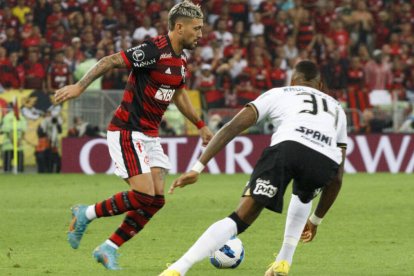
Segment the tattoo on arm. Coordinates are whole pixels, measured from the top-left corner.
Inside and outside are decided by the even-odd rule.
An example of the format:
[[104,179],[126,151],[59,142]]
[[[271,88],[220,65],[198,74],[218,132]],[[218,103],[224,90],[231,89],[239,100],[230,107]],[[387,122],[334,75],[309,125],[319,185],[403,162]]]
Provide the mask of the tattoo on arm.
[[125,67],[126,65],[120,53],[119,53],[108,56],[107,56],[101,59],[85,74],[79,82],[79,85],[84,89],[90,85],[94,80],[98,78],[104,74],[109,70],[113,68]]

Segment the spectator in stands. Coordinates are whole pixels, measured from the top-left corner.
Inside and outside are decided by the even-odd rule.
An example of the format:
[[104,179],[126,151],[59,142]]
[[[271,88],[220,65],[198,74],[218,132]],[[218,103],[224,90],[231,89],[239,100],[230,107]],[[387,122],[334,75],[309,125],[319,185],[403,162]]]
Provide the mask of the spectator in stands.
[[10,54],[13,52],[20,52],[21,50],[21,41],[16,36],[16,30],[12,26],[8,26],[6,30],[6,40],[0,45],[6,49],[8,54]]
[[252,80],[251,82],[252,77],[246,69],[240,73],[236,79],[235,92],[237,96],[237,101],[238,107],[242,107],[249,102],[253,101],[255,99],[260,95],[260,91],[255,88],[252,84]]
[[73,37],[71,40],[71,46],[73,47],[74,57],[75,62],[76,66],[85,59],[85,54],[82,48],[81,39],[78,37]]
[[52,12],[52,7],[49,1],[45,0],[37,0],[33,9],[34,23],[35,25],[39,26],[40,29],[43,36],[46,32],[46,28],[47,18]]
[[8,89],[12,88],[16,89],[21,87],[18,73],[16,67],[17,63],[16,57],[17,59],[17,53],[15,52],[12,53],[8,59],[7,56],[7,52],[5,48],[1,47],[0,48],[0,84],[4,89]]
[[222,52],[226,46],[230,45],[231,44],[233,39],[233,35],[227,30],[227,26],[226,21],[220,18],[217,22],[217,27],[214,33],[215,38],[221,51]]
[[16,17],[18,18],[20,24],[25,24],[26,20],[25,15],[31,12],[31,8],[30,7],[26,5],[25,0],[17,0],[17,5],[12,8],[12,14]]
[[[96,64],[98,60],[105,56],[105,54],[103,50],[94,51],[90,50],[86,52],[85,53],[85,60],[80,63],[73,74],[74,78],[76,81],[80,79],[90,68]],[[102,88],[102,77],[99,77],[89,85],[87,89],[90,90],[101,90]]]
[[7,27],[11,27],[15,29],[16,33],[19,31],[20,23],[19,19],[11,13],[13,12],[9,6],[6,6],[3,10],[1,21],[3,26]]
[[272,87],[281,87],[286,85],[286,80],[287,76],[286,71],[281,68],[282,62],[282,58],[278,57],[274,59],[274,61],[273,66],[270,72],[270,76],[271,84]]
[[385,11],[381,11],[378,15],[378,19],[375,25],[374,33],[375,39],[375,43],[374,45],[376,49],[380,48],[389,41],[389,37],[392,29],[392,27],[389,21],[389,14]]
[[37,26],[33,26],[30,31],[28,37],[22,40],[22,46],[27,50],[33,51],[37,51],[43,42],[42,40],[43,38],[40,32],[40,28]]
[[349,53],[350,41],[350,37],[349,33],[345,28],[343,23],[342,20],[336,20],[332,22],[332,32],[329,33],[329,38],[333,40],[340,52],[340,56],[343,58],[348,57]]
[[48,70],[46,80],[47,78],[47,89],[51,94],[57,89],[61,88],[66,85],[72,84],[73,80],[72,73],[69,66],[65,63],[64,58],[64,54],[63,50],[55,52],[53,61],[50,65]]
[[233,34],[233,39],[232,43],[224,48],[223,54],[224,58],[229,59],[231,59],[234,55],[237,50],[241,50],[243,56],[246,56],[247,52],[247,49],[241,45],[240,35],[238,34]]
[[150,37],[154,37],[158,35],[157,31],[151,24],[151,19],[149,16],[145,16],[143,20],[143,25],[135,29],[135,30],[132,37],[134,41],[135,44],[139,44],[147,38]]
[[34,20],[33,13],[30,12],[25,14],[25,22],[21,27],[20,37],[23,39],[25,39],[31,36],[34,25]]
[[224,94],[217,89],[216,82],[216,78],[212,71],[212,68],[210,64],[201,64],[201,71],[196,78],[195,83],[195,89],[199,90],[202,101],[202,106],[204,111],[208,111],[209,109],[216,108],[224,108]]
[[74,49],[72,46],[69,46],[65,48],[64,53],[64,63],[68,65],[69,69],[70,72],[73,73],[77,65],[75,58],[75,54]]
[[248,62],[245,57],[247,56],[243,54],[243,49],[237,49],[234,53],[232,57],[226,65],[227,67],[228,65],[228,70],[232,78],[232,79],[236,79],[237,77],[244,69],[248,64]]
[[9,106],[9,111],[4,117],[1,124],[0,131],[4,135],[3,142],[1,148],[3,159],[3,168],[4,172],[12,172],[12,162],[14,158],[13,143],[14,135],[14,131],[13,124],[15,117],[17,121],[17,129],[18,163],[17,168],[18,172],[24,172],[24,165],[23,142],[25,133],[27,129],[27,124],[25,118],[13,110],[13,105],[11,102]]
[[[249,11],[248,0],[232,0],[234,1],[229,1],[228,6],[228,13],[230,17],[228,21],[231,22],[243,21],[245,26],[247,26],[249,17]],[[222,11],[224,10],[222,7]],[[222,17],[222,13],[220,17]],[[225,8],[227,8],[226,5]]]
[[346,80],[348,63],[346,59],[342,58],[341,57],[339,49],[333,52],[331,57],[329,58],[327,63],[321,68],[322,75],[325,81],[328,88],[329,89],[341,91],[346,88]]
[[46,21],[47,31],[45,36],[48,40],[49,39],[59,25],[62,24],[66,27],[69,25],[67,19],[65,15],[62,11],[61,3],[58,1],[52,3],[52,13],[48,16]]
[[372,59],[367,62],[364,68],[366,85],[369,91],[376,90],[385,90],[389,88],[392,82],[392,78],[391,67],[389,63],[383,58],[382,51],[377,48],[373,53]]
[[104,29],[108,30],[112,30],[116,29],[118,24],[118,20],[116,16],[116,14],[113,7],[112,6],[108,6],[108,7],[106,10],[105,15],[102,21],[102,23],[104,27]]
[[315,22],[316,32],[324,35],[328,35],[331,31],[331,27],[334,27],[331,23],[335,20],[337,16],[335,12],[335,6],[334,1],[319,1],[318,6],[314,14],[315,20]]
[[401,56],[403,53],[402,45],[400,39],[400,34],[395,32],[392,32],[390,36],[390,41],[388,45],[389,47],[389,53],[386,54],[388,54],[392,57],[391,58],[399,56]]
[[367,9],[367,5],[365,1],[356,1],[356,9],[352,11],[349,16],[343,16],[342,18],[346,24],[352,28],[351,35],[352,44],[358,46],[359,44],[363,44],[367,45],[368,49],[372,49],[373,45],[373,37],[371,32],[374,26],[374,20],[371,12]]
[[45,86],[45,81],[46,73],[44,68],[42,64],[39,60],[39,52],[31,50],[28,55],[28,59],[18,66],[17,70],[18,70],[20,81],[22,88],[31,89],[38,89],[42,90]]
[[315,25],[311,15],[309,11],[307,10],[302,10],[299,14],[295,16],[294,26],[294,30],[293,33],[296,38],[297,44],[299,50],[306,49],[313,38],[315,34]]
[[97,47],[99,49],[103,49],[107,51],[108,51],[108,54],[114,54],[109,52],[109,49],[113,48],[114,44],[114,40],[113,36],[112,31],[108,30],[104,30],[100,33],[102,33],[102,37],[100,41],[98,42]]
[[350,91],[360,91],[364,89],[365,83],[364,72],[363,67],[360,61],[359,57],[352,57],[351,60],[349,69],[347,70],[346,85]]
[[273,0],[259,0],[258,7],[257,11],[260,12],[262,18],[262,22],[265,27],[266,32],[268,32],[276,22],[276,16],[279,11],[277,3],[277,1]]
[[252,39],[252,44],[249,51],[248,55],[249,61],[250,63],[254,63],[256,59],[261,58],[263,59],[264,67],[265,65],[267,69],[271,67],[271,61],[272,57],[268,48],[266,44],[265,40],[263,36],[257,36],[253,38]]
[[254,12],[253,15],[253,21],[250,25],[250,35],[252,36],[263,35],[265,30],[265,27],[263,23],[262,22],[261,13],[257,12]]
[[225,107],[228,107],[233,108],[237,106],[237,96],[234,89],[233,80],[231,75],[229,71],[229,67],[228,66],[224,66],[222,67],[217,69],[216,72],[217,80],[217,84],[216,86],[220,93],[224,95],[225,99]]
[[295,36],[289,36],[286,41],[286,43],[283,47],[284,53],[284,57],[287,59],[296,59],[298,56],[299,52],[297,47],[296,46]]
[[251,77],[252,85],[261,93],[271,88],[272,85],[270,75],[268,68],[264,63],[263,58],[259,57],[254,60],[252,66],[249,68]]
[[84,29],[81,36],[81,50],[86,54],[87,51],[96,51],[98,41],[96,40],[94,35],[93,28],[91,25],[87,25]]
[[[289,23],[287,19],[287,13],[283,11],[279,11],[277,14],[277,18],[273,24],[266,29],[268,30],[265,34],[267,38],[267,39],[271,44],[274,49],[278,46],[282,46],[287,44],[288,36],[292,29],[292,27]],[[289,49],[293,47],[293,45],[296,49],[295,43],[295,39],[293,37],[290,43]]]
[[316,33],[312,40],[308,45],[306,49],[306,50],[310,55],[311,56],[315,58],[318,64],[325,64],[328,60],[329,59],[331,54],[329,44],[330,46],[331,40],[327,37],[320,33]]
[[126,26],[122,26],[118,31],[118,36],[116,36],[114,40],[115,42],[115,49],[117,52],[131,48],[132,42],[132,38],[128,29]]

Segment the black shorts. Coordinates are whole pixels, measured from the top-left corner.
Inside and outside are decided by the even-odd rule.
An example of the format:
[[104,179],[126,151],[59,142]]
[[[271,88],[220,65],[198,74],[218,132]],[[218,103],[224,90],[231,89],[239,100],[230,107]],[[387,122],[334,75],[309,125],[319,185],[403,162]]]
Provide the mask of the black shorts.
[[324,155],[312,149],[297,142],[291,141],[285,141],[276,145],[266,148],[263,152],[255,167],[250,179],[244,191],[243,196],[252,196],[254,200],[262,204],[267,208],[276,212],[281,213],[283,208],[283,198],[286,188],[293,178],[293,194],[297,195],[302,202],[306,203],[312,200],[324,186],[328,184],[338,172],[339,165],[331,159]]

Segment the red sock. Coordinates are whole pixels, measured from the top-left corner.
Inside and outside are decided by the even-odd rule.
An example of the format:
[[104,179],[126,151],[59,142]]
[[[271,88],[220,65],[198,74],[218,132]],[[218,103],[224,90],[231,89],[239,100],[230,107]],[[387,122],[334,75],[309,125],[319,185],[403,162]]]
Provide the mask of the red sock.
[[153,196],[132,190],[118,193],[111,197],[95,205],[95,209],[97,217],[104,217],[118,215],[126,212],[127,211],[131,211],[146,207],[151,205],[155,197]]
[[130,239],[143,229],[143,228],[148,222],[152,217],[156,213],[164,206],[165,202],[164,196],[160,195],[155,195],[153,203],[149,206],[144,206],[144,207],[134,211],[128,211],[124,220],[118,229],[111,235],[110,240],[116,244],[119,247],[124,243]]

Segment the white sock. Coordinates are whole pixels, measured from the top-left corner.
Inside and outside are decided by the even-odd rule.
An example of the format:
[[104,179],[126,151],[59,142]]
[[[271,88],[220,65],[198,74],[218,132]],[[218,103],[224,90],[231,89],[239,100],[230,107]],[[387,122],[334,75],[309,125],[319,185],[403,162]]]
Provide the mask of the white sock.
[[235,222],[231,219],[227,217],[227,218],[216,222],[209,227],[200,237],[188,251],[176,262],[168,268],[179,271],[182,276],[191,268],[191,266],[209,256],[215,251],[222,247],[231,237],[237,235],[237,226]]
[[97,218],[97,216],[95,210],[95,205],[91,205],[87,207],[85,215],[86,215],[86,216],[89,220],[93,220],[93,219]]
[[105,241],[106,244],[116,249],[117,249],[120,247],[118,246],[110,240],[109,239]]
[[276,261],[282,260],[286,260],[290,265],[292,262],[293,256],[301,235],[310,213],[312,206],[312,201],[306,204],[301,202],[298,196],[292,195],[288,210],[286,221],[285,231],[284,236],[284,240],[280,251],[276,258]]

